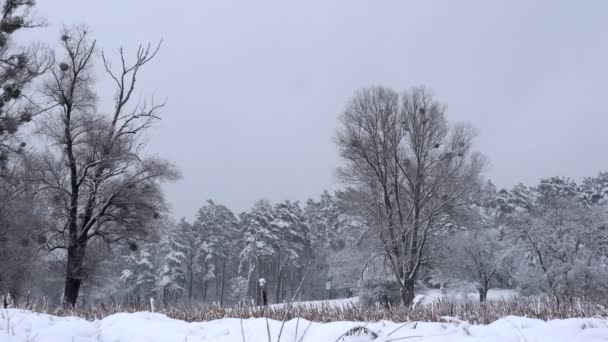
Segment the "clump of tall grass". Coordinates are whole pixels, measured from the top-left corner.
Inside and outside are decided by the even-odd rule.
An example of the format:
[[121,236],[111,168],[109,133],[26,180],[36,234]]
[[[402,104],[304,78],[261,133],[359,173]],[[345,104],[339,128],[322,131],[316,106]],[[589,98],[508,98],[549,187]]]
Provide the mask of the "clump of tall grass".
[[[574,300],[568,303],[559,302],[546,297],[518,297],[510,300],[479,304],[475,303],[457,303],[444,299],[428,304],[413,307],[376,305],[366,309],[352,303],[340,306],[323,303],[311,305],[305,304],[263,307],[250,305],[238,305],[230,307],[221,307],[217,305],[157,305],[155,312],[167,315],[169,317],[190,322],[197,321],[207,321],[225,318],[252,318],[261,317],[281,321],[299,318],[317,322],[347,321],[372,322],[386,320],[396,322],[441,322],[443,317],[450,316],[474,324],[487,324],[503,317],[513,315],[547,320],[580,317],[608,317],[608,308],[607,304],[580,300]],[[30,300],[15,307],[58,316],[78,316],[89,320],[100,319],[116,313],[146,311],[151,308],[138,305],[89,305],[73,308],[50,304],[44,300]]]

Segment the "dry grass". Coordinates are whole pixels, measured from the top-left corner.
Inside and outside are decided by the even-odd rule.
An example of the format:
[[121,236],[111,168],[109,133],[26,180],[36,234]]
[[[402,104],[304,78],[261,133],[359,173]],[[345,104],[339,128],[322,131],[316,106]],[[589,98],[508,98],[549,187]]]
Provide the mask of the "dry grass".
[[[321,322],[342,321],[359,321],[364,322],[386,320],[396,322],[418,321],[423,322],[440,322],[444,316],[451,316],[475,324],[487,324],[508,315],[521,316],[546,320],[579,317],[608,317],[608,307],[604,304],[580,301],[575,301],[571,304],[558,304],[549,298],[519,298],[514,300],[482,304],[457,304],[444,300],[411,309],[400,306],[389,308],[380,307],[365,309],[354,305],[334,306],[325,304],[315,305],[296,305],[290,308],[286,305],[282,307],[263,307],[247,306],[221,307],[213,305],[197,306],[176,306],[158,307],[156,311],[172,318],[188,321],[206,321],[224,318],[240,318],[263,317],[280,321],[289,320],[297,317],[311,321]],[[90,320],[99,319],[117,313],[127,312],[148,311],[148,307],[114,305],[110,306],[99,305],[71,309],[47,304],[43,301],[37,301],[24,304],[19,308],[60,316],[77,316]]]

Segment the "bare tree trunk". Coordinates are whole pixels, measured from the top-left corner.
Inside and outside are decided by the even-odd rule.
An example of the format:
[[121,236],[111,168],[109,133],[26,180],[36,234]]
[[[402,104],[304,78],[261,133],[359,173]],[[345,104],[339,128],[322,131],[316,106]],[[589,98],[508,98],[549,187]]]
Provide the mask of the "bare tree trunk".
[[224,298],[225,282],[226,262],[226,260],[224,259],[222,264],[222,268],[221,287],[219,300],[219,304],[221,308],[223,305]]
[[206,281],[204,281],[202,295],[202,300],[204,304],[206,301],[208,285],[208,282]]
[[404,286],[401,290],[402,304],[405,306],[411,306],[415,297],[414,287],[414,283],[415,283],[413,279],[406,278],[404,282]]
[[72,307],[75,307],[84,274],[83,273],[83,267],[86,245],[86,241],[77,240],[68,246],[67,261],[66,274],[64,290],[64,303]]
[[[220,291],[220,285],[221,279],[219,276],[219,274],[218,274],[214,277],[215,281],[214,283],[215,301],[217,303],[219,303]],[[220,269],[216,263],[215,271],[216,269],[219,273],[219,269]]]
[[193,293],[193,275],[192,262],[190,262],[190,263],[188,266],[189,279],[188,290],[188,301],[191,302]]
[[274,302],[277,303],[279,302],[279,290],[281,282],[281,276],[282,272],[281,265],[281,253],[279,249],[277,260],[277,264],[276,266],[275,275],[276,283],[274,291]]
[[482,303],[486,302],[487,298],[487,294],[488,290],[487,287],[484,286],[479,288],[479,299],[480,303]]
[[489,290],[489,280],[484,278],[479,289],[479,297],[480,303],[482,303],[486,302],[487,298],[487,294]]
[[294,291],[295,273],[296,273],[295,269],[292,269],[291,275],[290,286],[290,296],[292,296],[294,295]]
[[255,304],[260,305],[262,299],[260,293],[261,295],[260,288],[259,279],[264,277],[263,266],[263,264],[260,258],[256,258],[256,264],[257,278],[254,282],[255,296]]
[[282,269],[278,272],[276,286],[275,285],[274,301],[275,303],[279,303],[281,300],[280,295],[283,275],[283,271]]

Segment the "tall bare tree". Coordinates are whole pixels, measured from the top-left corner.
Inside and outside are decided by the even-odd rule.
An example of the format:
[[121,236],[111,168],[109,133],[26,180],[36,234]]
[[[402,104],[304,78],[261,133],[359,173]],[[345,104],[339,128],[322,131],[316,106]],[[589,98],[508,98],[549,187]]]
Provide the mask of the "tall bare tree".
[[51,106],[56,105],[57,109],[49,112],[47,120],[42,123],[40,131],[49,143],[49,151],[38,158],[35,178],[41,185],[40,194],[48,197],[53,208],[53,223],[47,233],[49,237],[47,246],[50,250],[61,249],[66,251],[64,303],[75,306],[85,273],[85,257],[88,244],[94,240],[100,240],[110,244],[125,240],[144,238],[149,231],[150,221],[157,219],[164,209],[164,202],[160,182],[178,178],[178,172],[167,162],[160,159],[143,157],[144,142],[140,136],[159,119],[159,110],[165,105],[147,102],[134,97],[136,81],[142,68],[155,57],[159,47],[139,46],[133,63],[129,64],[123,49],[119,49],[120,66],[116,72],[102,53],[106,73],[114,80],[116,86],[115,101],[110,115],[99,114],[96,104],[96,96],[92,74],[93,62],[96,51],[96,42],[90,39],[85,28],[65,30],[61,38],[64,60],[58,64],[45,88],[45,93]]
[[341,117],[341,126],[338,130],[336,141],[346,165],[339,172],[343,181],[363,187],[370,193],[370,211],[373,215],[373,228],[382,245],[382,251],[374,256],[383,256],[400,287],[403,305],[410,305],[414,298],[414,284],[420,268],[428,262],[431,251],[427,250],[427,241],[449,223],[450,212],[456,207],[468,204],[471,200],[471,183],[477,181],[483,165],[483,157],[470,151],[474,133],[467,125],[449,125],[444,115],[445,106],[435,100],[430,92],[423,87],[414,88],[401,95],[390,89],[379,87],[372,87],[356,92]]

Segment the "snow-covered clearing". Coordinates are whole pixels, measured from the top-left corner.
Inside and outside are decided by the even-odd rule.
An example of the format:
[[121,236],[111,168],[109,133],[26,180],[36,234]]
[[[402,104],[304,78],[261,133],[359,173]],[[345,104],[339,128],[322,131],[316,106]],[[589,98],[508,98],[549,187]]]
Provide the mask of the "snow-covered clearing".
[[[86,341],[109,342],[140,342],[197,341],[242,342],[244,334],[246,342],[257,342],[268,341],[267,332],[268,327],[273,342],[277,341],[282,322],[269,320],[267,329],[267,322],[264,318],[250,319],[224,319],[207,322],[189,323],[172,319],[160,314],[144,312],[115,314],[100,320],[90,321],[74,317],[59,317],[15,309],[0,310],[0,342],[82,342]],[[506,317],[488,325],[472,325],[454,320],[443,323],[402,323],[380,322],[364,324],[366,328],[376,333],[379,337],[374,341],[462,341],[531,342],[535,341],[574,342],[606,341],[608,337],[608,319],[596,318],[578,318],[548,321],[518,317]],[[363,324],[355,322],[311,323],[303,320],[292,320],[285,323],[280,341],[325,342],[334,342],[347,331]],[[373,340],[368,336],[346,336],[341,341],[360,342]]]
[[[440,300],[448,300],[453,303],[479,303],[479,294],[474,292],[464,294],[455,292],[442,293],[440,289],[425,289],[419,290],[414,300],[415,305],[426,305],[434,303]],[[292,306],[315,307],[346,307],[358,304],[358,297],[337,299],[294,302]],[[510,289],[490,289],[486,298],[488,302],[508,301],[518,297],[517,291]],[[272,304],[271,307],[276,308],[282,308],[288,306],[286,302],[281,304]]]
[[[292,303],[292,306],[315,307],[328,307],[326,306],[335,307],[346,307],[354,305],[357,305],[358,297],[350,297],[352,298],[347,298],[327,300],[306,301],[296,302]],[[269,306],[276,308],[283,308],[289,305],[287,303],[283,303],[279,304],[273,304]]]
[[[426,304],[431,304],[440,300],[448,300],[454,303],[462,303],[466,302],[473,303],[479,303],[479,294],[475,292],[466,293],[466,294],[454,292],[449,292],[444,294],[438,289],[429,289],[425,290],[419,291],[414,300],[415,305]],[[487,301],[491,302],[508,301],[513,299],[519,295],[515,290],[507,289],[489,289],[487,296]]]

